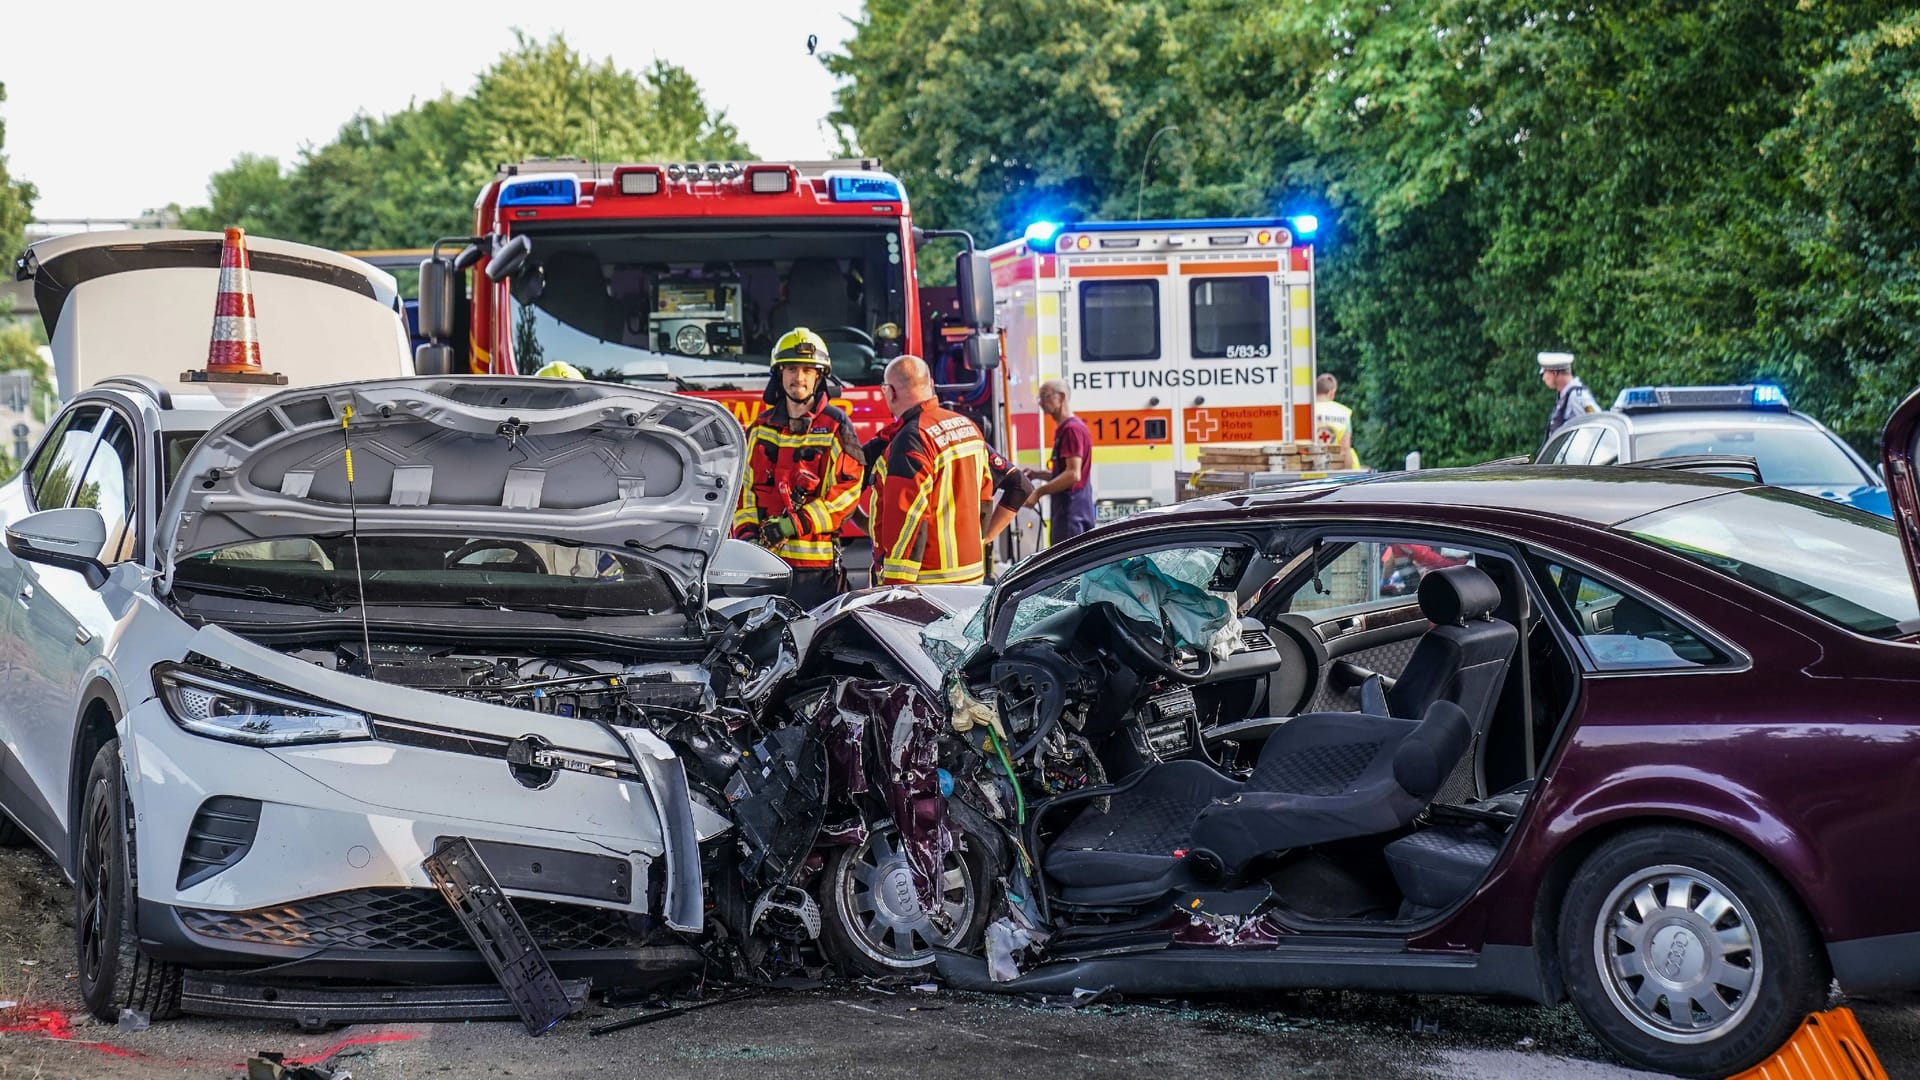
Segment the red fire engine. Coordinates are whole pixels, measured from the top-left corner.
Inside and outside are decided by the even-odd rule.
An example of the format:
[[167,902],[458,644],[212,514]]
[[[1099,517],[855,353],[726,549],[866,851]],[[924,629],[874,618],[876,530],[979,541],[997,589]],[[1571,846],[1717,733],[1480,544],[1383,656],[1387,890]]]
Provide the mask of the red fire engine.
[[[421,268],[420,370],[530,374],[551,361],[566,361],[593,378],[661,386],[724,402],[744,424],[760,411],[772,343],[793,326],[809,326],[829,344],[833,375],[844,389],[838,400],[864,439],[889,419],[879,387],[887,361],[907,352],[940,362],[946,322],[966,329],[947,364],[976,383],[999,358],[992,337],[993,305],[986,259],[960,256],[961,303],[923,317],[915,260],[915,242],[933,234],[914,228],[903,184],[872,161],[596,164],[562,158],[505,165],[476,200],[474,236],[442,241]],[[482,269],[467,289],[461,278],[476,264]],[[464,245],[457,257],[440,255],[444,245]]]

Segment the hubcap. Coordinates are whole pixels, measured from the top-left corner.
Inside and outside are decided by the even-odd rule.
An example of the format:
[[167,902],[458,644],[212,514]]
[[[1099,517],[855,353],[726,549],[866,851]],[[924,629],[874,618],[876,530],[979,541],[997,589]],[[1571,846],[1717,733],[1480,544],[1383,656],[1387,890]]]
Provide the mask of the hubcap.
[[1594,958],[1608,994],[1623,1016],[1644,1032],[1671,1043],[1696,1044],[1714,1040],[1737,1026],[1754,1004],[1753,991],[1762,975],[1762,949],[1750,914],[1740,899],[1720,881],[1693,868],[1664,864],[1634,873],[1615,887],[1606,900],[1594,937]]
[[930,961],[933,947],[948,945],[973,920],[975,900],[970,871],[958,851],[949,853],[943,866],[936,909],[930,913],[921,905],[906,853],[896,845],[896,835],[890,830],[873,832],[846,863],[847,869],[836,884],[840,894],[838,906],[853,942],[870,958],[892,967],[914,967]]

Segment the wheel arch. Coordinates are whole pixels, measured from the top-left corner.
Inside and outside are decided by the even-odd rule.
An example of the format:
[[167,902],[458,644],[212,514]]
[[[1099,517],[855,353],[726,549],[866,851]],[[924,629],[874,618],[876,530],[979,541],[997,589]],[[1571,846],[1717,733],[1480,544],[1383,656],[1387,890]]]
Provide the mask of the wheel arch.
[[119,738],[118,724],[125,711],[116,688],[103,676],[97,676],[86,687],[81,696],[82,703],[76,723],[69,772],[66,813],[68,826],[61,853],[66,873],[70,878],[78,859],[79,831],[72,826],[79,818],[81,804],[85,796],[86,781],[94,759],[101,747]]
[[1623,836],[1657,828],[1684,828],[1719,839],[1749,855],[1771,876],[1794,905],[1823,946],[1830,940],[1827,928],[1804,893],[1767,852],[1742,831],[1713,816],[1676,811],[1647,809],[1628,813],[1594,823],[1564,843],[1552,859],[1542,880],[1533,912],[1535,950],[1541,961],[1544,987],[1551,1002],[1567,998],[1565,978],[1559,959],[1559,926],[1561,912],[1569,886],[1582,865],[1601,848]]

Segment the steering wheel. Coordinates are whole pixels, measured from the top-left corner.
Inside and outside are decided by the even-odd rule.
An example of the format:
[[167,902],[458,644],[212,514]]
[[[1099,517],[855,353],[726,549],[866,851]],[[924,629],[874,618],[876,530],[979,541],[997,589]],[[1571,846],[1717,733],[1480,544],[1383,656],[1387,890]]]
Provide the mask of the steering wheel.
[[1101,604],[1114,631],[1111,636],[1128,659],[1142,666],[1183,684],[1199,684],[1209,677],[1213,664],[1213,657],[1209,649],[1199,649],[1197,668],[1190,672],[1180,667],[1174,659],[1172,650],[1161,651],[1151,647],[1128,625],[1135,622],[1120,613],[1109,604]]
[[448,554],[443,561],[444,567],[450,569],[457,567],[467,558],[484,551],[508,550],[514,553],[515,557],[507,563],[474,564],[474,568],[499,568],[522,572],[545,574],[550,572],[543,558],[526,543],[514,540],[477,539],[469,541]]

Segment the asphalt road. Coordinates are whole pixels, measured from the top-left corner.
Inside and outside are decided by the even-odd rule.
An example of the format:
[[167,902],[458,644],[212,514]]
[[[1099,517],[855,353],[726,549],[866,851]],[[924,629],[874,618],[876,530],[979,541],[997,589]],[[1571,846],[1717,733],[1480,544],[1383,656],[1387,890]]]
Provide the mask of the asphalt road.
[[[0,1004],[0,1041],[0,1080],[38,1076],[89,1080],[243,1076],[246,1058],[264,1049],[349,1070],[356,1080],[426,1077],[785,1077],[812,1078],[1131,1077],[1188,1080],[1266,1076],[1447,1080],[1566,1078],[1604,1080],[1649,1076],[1614,1062],[1568,1007],[1540,1009],[1459,998],[1312,992],[1224,1002],[1134,1002],[1072,1010],[988,995],[889,989],[857,984],[765,993],[599,1038],[587,1034],[593,1024],[643,1011],[592,1006],[545,1037],[530,1039],[516,1022],[369,1025],[305,1035],[290,1025],[182,1019],[133,1033],[94,1021],[80,1008],[72,974],[70,893],[45,860],[27,851],[0,851]],[[1920,997],[1895,1002],[1855,1003],[1864,1027],[1891,1076],[1920,1076]]]

